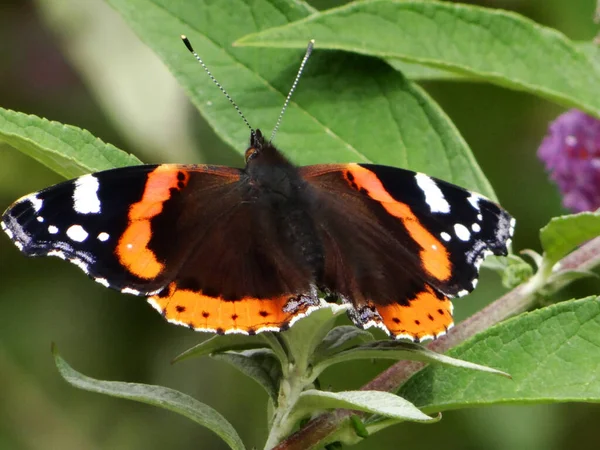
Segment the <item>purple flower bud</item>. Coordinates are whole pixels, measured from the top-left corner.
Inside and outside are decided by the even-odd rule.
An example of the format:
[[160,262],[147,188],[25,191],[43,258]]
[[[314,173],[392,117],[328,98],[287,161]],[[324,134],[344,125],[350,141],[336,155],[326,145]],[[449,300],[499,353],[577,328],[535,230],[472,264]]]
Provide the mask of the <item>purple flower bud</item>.
[[600,120],[590,116],[578,110],[572,109],[558,117],[549,127],[549,134],[545,137],[538,150],[538,157],[544,162],[552,180],[558,185],[563,197],[563,205],[572,212],[591,211],[600,208]]

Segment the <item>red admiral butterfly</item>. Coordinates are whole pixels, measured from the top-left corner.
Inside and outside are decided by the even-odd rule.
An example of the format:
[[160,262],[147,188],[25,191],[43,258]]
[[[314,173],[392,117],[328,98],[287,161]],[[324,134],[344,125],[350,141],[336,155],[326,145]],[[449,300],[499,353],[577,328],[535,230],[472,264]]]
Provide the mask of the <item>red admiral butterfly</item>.
[[[361,328],[378,326],[394,337],[417,341],[442,335],[453,325],[451,297],[466,295],[475,288],[480,264],[487,254],[506,255],[515,222],[500,206],[477,194],[423,174],[397,168],[368,164],[329,164],[295,167],[258,130],[252,131],[244,169],[206,165],[146,165],[115,169],[82,176],[19,199],[2,215],[2,228],[22,252],[29,256],[53,255],[74,263],[98,283],[128,293],[145,297],[168,321],[200,331],[253,334],[264,331],[280,331],[324,304],[318,291],[334,294],[351,305],[349,316]],[[312,49],[310,45],[298,75]]]

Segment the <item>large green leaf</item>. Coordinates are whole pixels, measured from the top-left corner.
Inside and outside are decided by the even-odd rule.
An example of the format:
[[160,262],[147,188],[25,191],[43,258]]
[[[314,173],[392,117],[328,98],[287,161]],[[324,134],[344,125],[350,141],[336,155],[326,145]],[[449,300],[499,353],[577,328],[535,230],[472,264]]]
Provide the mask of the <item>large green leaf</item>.
[[[427,94],[383,62],[356,55],[316,51],[309,62],[304,76],[292,100],[275,141],[292,160],[300,164],[355,161],[383,163],[425,172],[477,191],[494,199],[494,193],[476,163],[467,145],[448,118]],[[243,36],[306,17],[314,11],[304,3],[280,0],[246,2],[242,0],[233,0],[224,7],[220,2],[153,0],[108,0],[136,32],[167,64],[201,112],[220,136],[240,152],[244,152],[248,139],[248,131],[235,111],[178,39],[179,34],[186,34],[215,76],[227,89],[253,125],[264,128],[267,135],[275,123],[304,51],[267,49],[233,48],[232,43]],[[300,47],[307,47],[308,35]]]
[[600,378],[598,374],[600,362],[600,300],[596,296],[584,299],[564,302],[515,317],[491,328],[449,351],[447,356],[474,361],[480,364],[496,367],[511,374],[512,380],[499,377],[492,377],[477,372],[432,365],[419,372],[400,388],[399,394],[426,412],[430,412],[476,406],[505,403],[576,402],[600,402]]
[[160,407],[178,413],[211,430],[224,440],[232,450],[244,450],[245,448],[239,436],[231,424],[220,414],[212,408],[183,393],[166,387],[133,383],[104,381],[91,378],[73,370],[58,353],[56,346],[52,345],[52,350],[56,365],[61,375],[67,382],[76,387],[85,390],[120,398],[137,401]]
[[[470,75],[451,69],[446,70],[440,68],[408,61],[396,58],[387,58],[386,62],[396,69],[403,73],[408,79],[418,81],[441,81],[464,82],[483,82],[485,79],[475,75]],[[591,41],[578,41],[574,43],[577,49],[587,56],[589,60],[592,64],[600,65],[600,50],[597,44]]]
[[142,163],[135,156],[126,153],[109,144],[103,142],[85,130],[51,121],[38,117],[0,108],[0,140],[9,144],[13,147],[30,156],[66,178],[73,178],[88,173],[118,167],[133,165]]
[[553,218],[547,225],[540,230],[540,238],[544,251],[544,255],[551,265],[553,264],[583,243],[600,235],[600,212],[583,212],[583,213]]
[[315,39],[319,48],[337,49],[386,58],[394,58],[456,72],[486,80],[509,88],[531,92],[566,105],[579,108],[600,117],[600,97],[596,94],[600,83],[600,70],[574,43],[561,34],[514,13],[495,9],[433,1],[376,0],[356,2],[315,15],[286,26],[282,26],[239,40],[237,44],[276,47],[300,48],[307,35]]

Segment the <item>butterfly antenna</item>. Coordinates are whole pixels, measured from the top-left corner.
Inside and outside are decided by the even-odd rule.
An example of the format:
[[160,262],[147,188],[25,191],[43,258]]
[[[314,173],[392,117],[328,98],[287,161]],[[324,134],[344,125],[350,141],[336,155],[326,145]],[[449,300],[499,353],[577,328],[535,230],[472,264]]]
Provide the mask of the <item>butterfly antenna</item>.
[[310,40],[303,59],[300,65],[298,72],[290,90],[285,101],[275,126],[272,133],[270,140],[272,142],[276,134],[281,123],[282,118],[289,104],[291,97],[297,86],[305,66],[313,50],[315,41],[314,40]]
[[216,79],[209,70],[208,68],[198,54],[196,53],[187,37],[185,35],[181,35],[181,39],[187,48],[192,54],[200,64],[210,78],[216,85],[226,97],[233,106],[240,116],[244,122],[248,127],[254,136],[255,132],[243,114],[240,109],[231,97],[223,87]]

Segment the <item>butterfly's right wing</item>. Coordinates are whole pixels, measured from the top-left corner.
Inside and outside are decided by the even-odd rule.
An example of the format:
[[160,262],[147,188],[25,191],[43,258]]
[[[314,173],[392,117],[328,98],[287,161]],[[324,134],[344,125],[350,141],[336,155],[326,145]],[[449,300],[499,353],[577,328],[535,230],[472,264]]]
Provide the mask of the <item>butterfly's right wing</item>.
[[448,297],[465,295],[475,287],[480,262],[486,254],[506,254],[514,223],[509,215],[497,205],[482,197],[451,184],[411,171],[390,167],[365,164],[312,165],[301,168],[301,173],[317,196],[316,218],[325,248],[325,267],[322,282],[325,288],[340,294],[356,307],[352,318],[359,325],[380,327],[395,336],[418,340],[443,334],[452,324],[452,306]]

